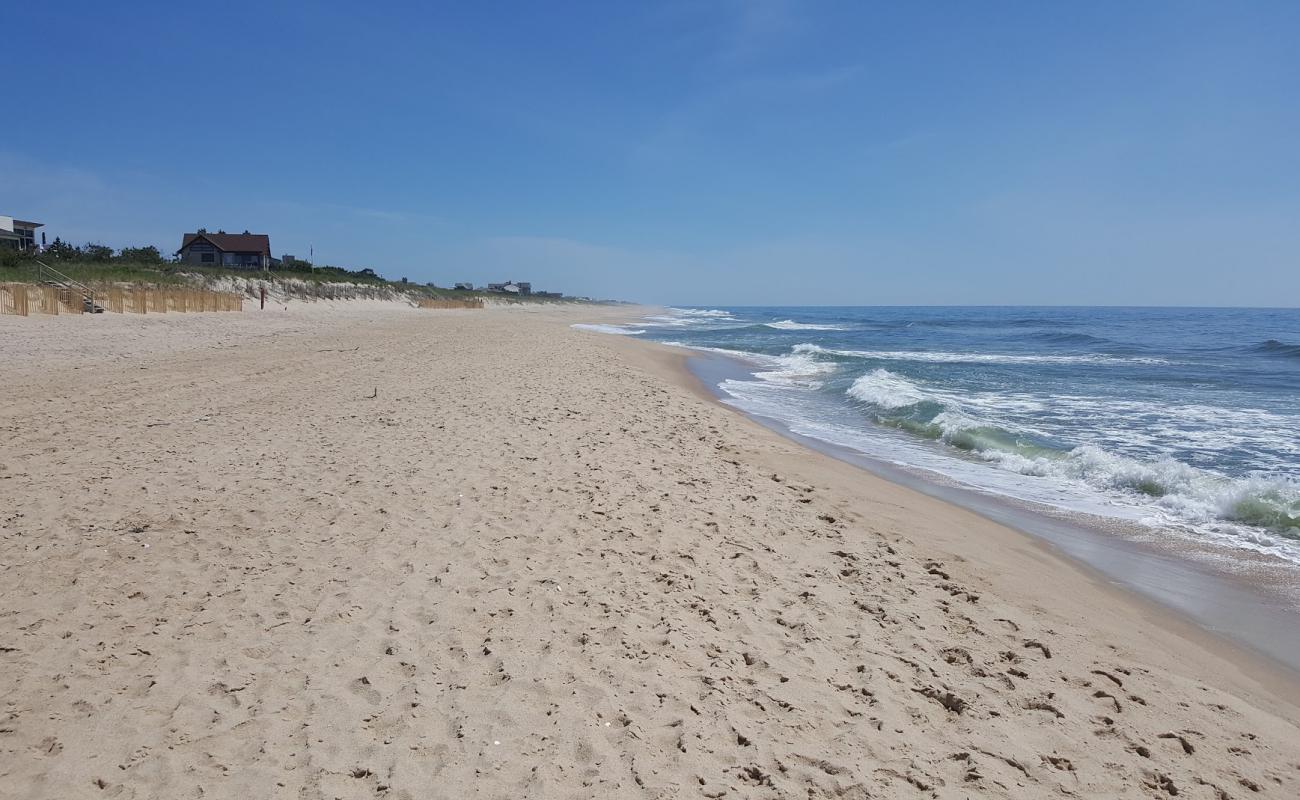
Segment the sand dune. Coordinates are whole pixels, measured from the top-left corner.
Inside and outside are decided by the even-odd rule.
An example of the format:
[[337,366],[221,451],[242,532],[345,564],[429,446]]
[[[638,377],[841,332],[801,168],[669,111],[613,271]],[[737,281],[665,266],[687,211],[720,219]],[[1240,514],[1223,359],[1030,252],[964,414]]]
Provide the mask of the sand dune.
[[1104,585],[1022,536],[786,442],[693,390],[676,354],[625,338],[569,329],[578,312],[390,312],[373,307],[327,315],[288,312],[165,319],[61,318],[36,325],[0,318],[6,377],[0,410],[0,797],[51,798],[1108,797],[1300,797],[1300,716],[1294,679]]

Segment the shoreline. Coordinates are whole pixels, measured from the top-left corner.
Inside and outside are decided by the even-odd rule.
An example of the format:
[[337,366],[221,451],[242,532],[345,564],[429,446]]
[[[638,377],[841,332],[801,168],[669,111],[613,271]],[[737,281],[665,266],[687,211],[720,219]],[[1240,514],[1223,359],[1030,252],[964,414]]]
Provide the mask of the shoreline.
[[571,323],[611,320],[628,309],[397,311],[374,306],[300,315],[280,312],[146,321],[124,318],[2,330],[13,359],[0,419],[10,438],[0,456],[0,487],[14,503],[0,519],[0,785],[28,798],[263,797],[711,797],[1134,797],[1295,796],[1300,789],[1300,697],[1295,682],[1164,610],[1111,586],[1033,538],[806,448],[719,404],[685,368],[686,352],[573,329]]
[[[954,483],[944,484],[851,448],[794,432],[782,421],[753,414],[727,402],[719,381],[727,377],[753,380],[751,366],[740,360],[690,349],[684,367],[700,384],[711,399],[791,441],[934,499],[963,508],[1048,545],[1067,560],[1191,622],[1218,639],[1227,640],[1300,680],[1300,600],[1294,580],[1300,573],[1300,567],[1277,557],[1185,540],[1164,540],[1146,531],[1130,530],[1115,524],[1109,532],[1074,515],[1059,513]],[[1114,522],[1100,517],[1095,523]]]

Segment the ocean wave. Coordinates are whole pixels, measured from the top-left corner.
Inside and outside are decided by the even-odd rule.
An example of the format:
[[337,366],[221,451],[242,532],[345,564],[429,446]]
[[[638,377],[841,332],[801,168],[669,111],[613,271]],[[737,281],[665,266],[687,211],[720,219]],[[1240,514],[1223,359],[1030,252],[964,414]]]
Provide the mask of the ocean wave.
[[649,315],[642,318],[641,324],[649,327],[662,328],[687,328],[693,331],[703,332],[733,328],[742,321],[734,316],[731,312],[717,309],[685,309],[669,308],[670,314]]
[[944,363],[1039,364],[1117,364],[1166,365],[1172,363],[1164,359],[1149,357],[1126,357],[1082,354],[1078,355],[1030,355],[920,351],[878,351],[829,349],[813,344],[800,344],[795,348],[806,348],[808,352],[818,352],[845,357],[873,360],[889,360]]
[[730,312],[718,309],[696,309],[669,307],[668,310],[676,313],[682,316],[691,317],[720,318],[734,318],[734,315]]
[[1287,358],[1300,359],[1300,345],[1286,343],[1273,338],[1246,348],[1247,352],[1276,356]]
[[830,324],[823,324],[801,323],[789,319],[773,322],[763,323],[765,327],[781,330],[835,331],[849,330],[849,326]]
[[788,354],[776,355],[690,344],[677,341],[664,341],[665,345],[681,347],[697,351],[714,353],[748,362],[758,368],[752,374],[763,382],[813,389],[821,388],[823,384],[818,378],[834,372],[839,368],[835,362],[820,360],[813,353],[794,349]]
[[993,450],[979,453],[985,459],[1023,475],[1061,477],[1082,482],[1094,488],[1142,497],[1156,509],[1167,514],[1162,521],[1191,525],[1239,524],[1262,529],[1289,539],[1300,540],[1300,485],[1290,478],[1258,476],[1234,478],[1194,467],[1167,456],[1146,460],[1120,455],[1093,445],[1082,445],[1062,454],[1027,456],[1018,453]]
[[650,315],[641,319],[638,324],[649,327],[685,327],[691,324],[693,321],[687,318],[658,315]]
[[953,447],[996,467],[1030,477],[1041,477],[1081,483],[1095,490],[1147,507],[1166,524],[1193,526],[1239,525],[1262,529],[1287,539],[1300,540],[1300,482],[1286,475],[1231,477],[1184,463],[1172,457],[1140,458],[1113,452],[1093,443],[1067,447],[1051,442],[1039,432],[984,416],[996,411],[998,403],[967,403],[950,393],[877,368],[857,378],[845,393],[868,406],[875,423]]
[[633,329],[617,325],[576,323],[571,325],[572,328],[608,334],[621,335],[640,335],[647,332],[642,329]]
[[1019,334],[1013,338],[1018,340],[1029,339],[1054,344],[1071,344],[1088,345],[1109,343],[1110,340],[1084,333],[1070,332],[1037,332],[1039,333]]
[[815,389],[822,387],[822,382],[817,379],[837,370],[836,363],[818,360],[814,355],[807,353],[793,352],[787,355],[772,356],[749,353],[741,353],[737,355],[765,364],[765,368],[755,373],[755,377],[765,381],[798,386]]
[[848,395],[863,402],[885,409],[898,409],[918,404],[930,398],[915,384],[902,377],[883,369],[877,369],[856,379],[846,391]]
[[956,329],[961,328],[984,329],[1037,327],[1050,328],[1071,327],[1078,323],[1071,320],[1036,317],[1027,317],[1006,319],[990,318],[959,318],[946,319],[922,318],[894,323],[906,327],[916,326],[945,329],[949,328]]

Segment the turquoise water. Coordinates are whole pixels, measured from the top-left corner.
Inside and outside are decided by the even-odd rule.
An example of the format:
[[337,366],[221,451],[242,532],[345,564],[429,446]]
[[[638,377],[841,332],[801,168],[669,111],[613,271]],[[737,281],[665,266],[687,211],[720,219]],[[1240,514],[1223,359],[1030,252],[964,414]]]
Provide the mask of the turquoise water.
[[866,455],[978,490],[1071,511],[1122,519],[1165,533],[1263,551],[1300,563],[1300,311],[1263,309],[750,307],[674,310],[625,326],[597,326],[606,332],[628,334],[733,356],[750,364],[748,379],[723,381],[725,400],[744,410],[777,420],[801,434],[858,450]]

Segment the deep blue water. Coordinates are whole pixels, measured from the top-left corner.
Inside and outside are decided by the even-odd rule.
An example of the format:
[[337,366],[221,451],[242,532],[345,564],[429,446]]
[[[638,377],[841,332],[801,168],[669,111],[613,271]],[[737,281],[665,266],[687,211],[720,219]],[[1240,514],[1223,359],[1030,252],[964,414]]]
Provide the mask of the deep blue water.
[[777,419],[796,431],[977,489],[1068,510],[1128,520],[1160,531],[1273,553],[1300,562],[1300,309],[819,307],[679,309],[631,325],[602,329],[731,354],[752,363],[752,380],[727,380],[721,386],[729,402],[747,411]]

